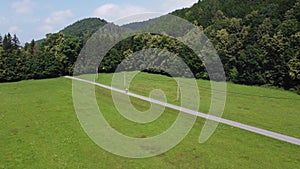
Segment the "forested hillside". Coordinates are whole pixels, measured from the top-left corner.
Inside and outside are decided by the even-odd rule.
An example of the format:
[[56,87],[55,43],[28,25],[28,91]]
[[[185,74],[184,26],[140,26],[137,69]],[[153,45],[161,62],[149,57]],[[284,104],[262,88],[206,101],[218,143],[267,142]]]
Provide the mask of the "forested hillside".
[[[227,80],[232,82],[250,85],[267,85],[281,87],[300,92],[300,0],[272,0],[266,1],[258,0],[254,1],[222,0],[204,0],[189,8],[175,11],[173,14],[186,19],[200,28],[209,38],[214,45],[223,63],[226,74]],[[160,48],[162,47],[178,54],[189,65],[196,78],[208,79],[208,75],[205,71],[203,63],[194,57],[192,52],[173,39],[157,35],[144,34],[134,37],[112,50],[114,53],[105,59],[104,66],[100,68],[103,71],[111,71],[115,69],[117,64],[128,55],[140,50],[151,47]],[[129,24],[124,26],[127,27],[137,29],[151,24],[158,19],[145,22]],[[150,72],[161,73],[165,73],[158,70],[150,70]]]
[[[242,1],[234,0],[204,0],[199,2],[192,7],[176,11],[172,13],[189,21],[204,31],[214,45],[223,63],[228,81],[251,85],[267,85],[280,87],[295,91],[300,92],[300,0],[269,0],[265,1],[261,0]],[[34,40],[22,47],[18,41],[18,37],[8,34],[0,37],[0,81],[15,81],[25,79],[54,77],[68,74],[72,74],[73,68],[78,55],[88,38],[107,22],[97,18],[90,18],[79,21],[74,24],[67,27],[58,33],[48,35],[41,43],[37,44]],[[121,61],[131,54],[140,50],[150,48],[162,48],[174,53],[183,59],[191,69],[195,77],[205,79],[209,78],[205,70],[204,65],[190,49],[180,42],[164,35],[142,34],[126,39],[118,44],[107,54],[99,68],[99,72],[113,72]],[[136,23],[127,25],[124,27],[135,29],[149,26],[159,19],[155,19],[148,22]],[[132,64],[127,70],[133,70],[135,66],[143,67],[142,60]],[[146,71],[165,74],[166,73],[156,68]],[[155,55],[151,58],[155,61]],[[157,67],[164,66],[163,63]],[[179,32],[181,30],[173,30]]]
[[300,0],[270,0],[266,1],[262,0],[249,1],[229,0],[203,0],[189,9],[177,10],[173,14],[188,20],[201,28],[214,44],[217,51],[223,62],[228,80],[238,83],[261,85],[267,84],[287,88],[285,89],[293,88],[299,92],[300,88],[299,84],[300,80]]
[[99,18],[88,18],[76,22],[73,24],[68,26],[59,32],[66,35],[78,37],[84,40],[85,41],[94,33],[107,23],[106,21]]

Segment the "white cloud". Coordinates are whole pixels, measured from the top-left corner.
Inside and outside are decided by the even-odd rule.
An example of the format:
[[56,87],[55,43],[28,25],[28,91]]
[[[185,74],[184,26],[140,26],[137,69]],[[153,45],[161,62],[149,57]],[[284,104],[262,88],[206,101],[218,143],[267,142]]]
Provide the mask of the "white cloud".
[[115,24],[122,25],[130,23],[137,22],[145,21],[150,19],[159,17],[163,15],[163,13],[154,12],[150,12],[148,13],[143,13],[132,15],[131,15],[127,17],[122,18],[114,22]]
[[65,24],[71,20],[74,16],[74,15],[71,10],[66,10],[64,11],[59,11],[53,12],[47,19],[46,17],[45,23],[49,25],[56,25]]
[[13,3],[12,3],[11,7],[18,13],[23,14],[27,14],[32,12],[35,5],[31,0],[23,0],[21,1],[17,1]]
[[13,26],[9,28],[9,32],[13,33],[14,34],[19,34],[23,32],[23,30],[16,26]]
[[1,17],[0,15],[0,25],[4,24],[8,21],[7,20],[5,17]]
[[54,32],[54,28],[52,26],[48,25],[45,25],[39,28],[38,29],[39,32],[42,33],[46,34],[49,33],[53,33]]
[[175,10],[184,8],[189,7],[190,7],[194,4],[198,2],[198,0],[165,0],[162,2],[161,9],[162,11],[160,12],[171,12]]
[[[61,11],[57,11],[50,14],[47,18],[43,20],[43,25],[37,28],[36,30],[40,33],[44,35],[48,33],[53,33],[57,31],[63,27],[64,27],[70,22],[74,19],[74,15],[72,11],[70,10],[65,10]],[[39,20],[40,19],[35,20],[38,22]]]
[[129,5],[119,5],[110,3],[101,6],[96,9],[93,14],[95,16],[106,20],[110,22],[114,22],[117,24],[123,24],[132,22],[143,21],[163,15],[173,11],[177,9],[180,9],[186,7],[190,7],[195,3],[199,1],[197,0],[164,0],[159,4],[155,5],[155,7],[150,8],[152,7],[147,8],[139,6]]
[[96,16],[100,18],[102,18],[109,21],[115,21],[121,18],[122,18],[136,14],[147,13],[148,13],[151,11],[147,9],[139,6],[129,5],[124,5],[110,4],[106,4],[97,8],[94,12],[94,16]]

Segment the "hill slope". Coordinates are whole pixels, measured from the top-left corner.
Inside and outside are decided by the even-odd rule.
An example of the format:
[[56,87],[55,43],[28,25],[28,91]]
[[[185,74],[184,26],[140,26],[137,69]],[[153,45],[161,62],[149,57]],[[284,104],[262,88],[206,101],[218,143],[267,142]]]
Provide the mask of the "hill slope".
[[199,2],[192,7],[176,11],[172,13],[189,21],[200,27],[213,43],[223,63],[228,80],[238,83],[254,85],[272,85],[294,90],[300,91],[300,21],[300,0],[270,0],[266,1],[260,0],[245,1],[241,2],[237,0],[204,0]]
[[174,11],[172,14],[188,20],[191,22],[195,22],[195,21],[205,27],[206,27],[213,23],[214,18],[218,10],[222,11],[227,17],[243,18],[250,13],[255,10],[267,13],[266,14],[266,17],[278,17],[282,19],[284,17],[284,13],[294,5],[297,0],[246,0],[242,1],[238,0],[202,0],[195,4],[191,8],[187,8]]
[[76,22],[73,24],[68,26],[59,32],[66,35],[75,36],[81,38],[86,39],[89,37],[94,33],[100,28],[106,24],[108,23],[104,20],[99,18],[87,18]]

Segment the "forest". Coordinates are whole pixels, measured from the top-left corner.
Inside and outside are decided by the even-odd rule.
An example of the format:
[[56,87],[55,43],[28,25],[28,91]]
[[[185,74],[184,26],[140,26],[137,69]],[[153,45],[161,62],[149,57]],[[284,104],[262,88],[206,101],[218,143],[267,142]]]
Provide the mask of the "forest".
[[[265,1],[259,0],[245,1],[229,0],[225,1],[219,0],[205,0],[197,2],[193,7],[175,11],[171,14],[175,15],[187,20],[192,23],[205,33],[213,44],[218,53],[224,66],[226,76],[228,81],[235,83],[250,85],[259,85],[274,86],[300,93],[300,0],[271,0]],[[75,62],[82,48],[91,35],[107,23],[105,20],[94,18],[89,18],[77,22],[67,27],[63,30],[57,33],[47,34],[45,39],[37,41],[33,40],[21,46],[18,37],[9,33],[0,36],[0,82],[8,82],[29,79],[36,79],[58,77],[64,75],[72,75]],[[188,47],[170,37],[163,35],[154,35],[150,33],[133,36],[117,44],[105,57],[99,68],[99,72],[114,72],[120,62],[133,53],[143,49],[152,48],[161,48],[166,49],[176,54],[183,59],[190,68],[196,78],[209,79],[207,73],[203,64]],[[124,25],[128,28],[138,28],[147,25],[147,22]],[[166,73],[155,68],[147,71],[153,73],[159,73],[164,74]],[[135,68],[128,68],[129,71]],[[149,25],[153,22],[149,20]],[[138,66],[142,66],[142,61]]]

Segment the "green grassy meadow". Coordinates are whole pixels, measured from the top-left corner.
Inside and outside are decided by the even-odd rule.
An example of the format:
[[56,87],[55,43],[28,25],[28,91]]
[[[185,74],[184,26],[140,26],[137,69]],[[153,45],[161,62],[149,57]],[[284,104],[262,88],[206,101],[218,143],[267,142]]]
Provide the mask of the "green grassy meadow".
[[[72,98],[72,80],[61,77],[55,79],[22,81],[14,83],[0,83],[0,169],[52,168],[87,168],[91,169],[98,168],[273,168],[300,168],[300,147],[246,131],[220,124],[211,138],[204,144],[198,144],[198,138],[205,120],[198,118],[193,128],[184,140],[174,148],[167,152],[156,157],[141,159],[131,159],[117,156],[110,153],[97,146],[87,135],[81,127],[74,110]],[[300,95],[278,89],[273,89],[262,87],[252,87],[228,83],[228,90],[226,106],[223,116],[225,118],[288,135],[300,138]],[[178,112],[167,108],[163,115],[154,122],[147,124],[137,124],[122,117],[114,107],[110,91],[97,87],[95,92],[102,113],[113,128],[126,135],[139,138],[153,136],[163,131],[172,125],[177,116]],[[162,89],[167,96],[168,102],[178,104],[176,100],[176,81],[169,77],[144,73],[140,73],[133,80],[129,88],[129,91],[147,96],[152,89]],[[210,81],[197,80],[201,96],[200,111],[206,113],[210,105]],[[147,110],[151,104],[131,97],[132,104],[139,110]],[[112,74],[100,74],[97,81],[106,84],[111,82]]]

